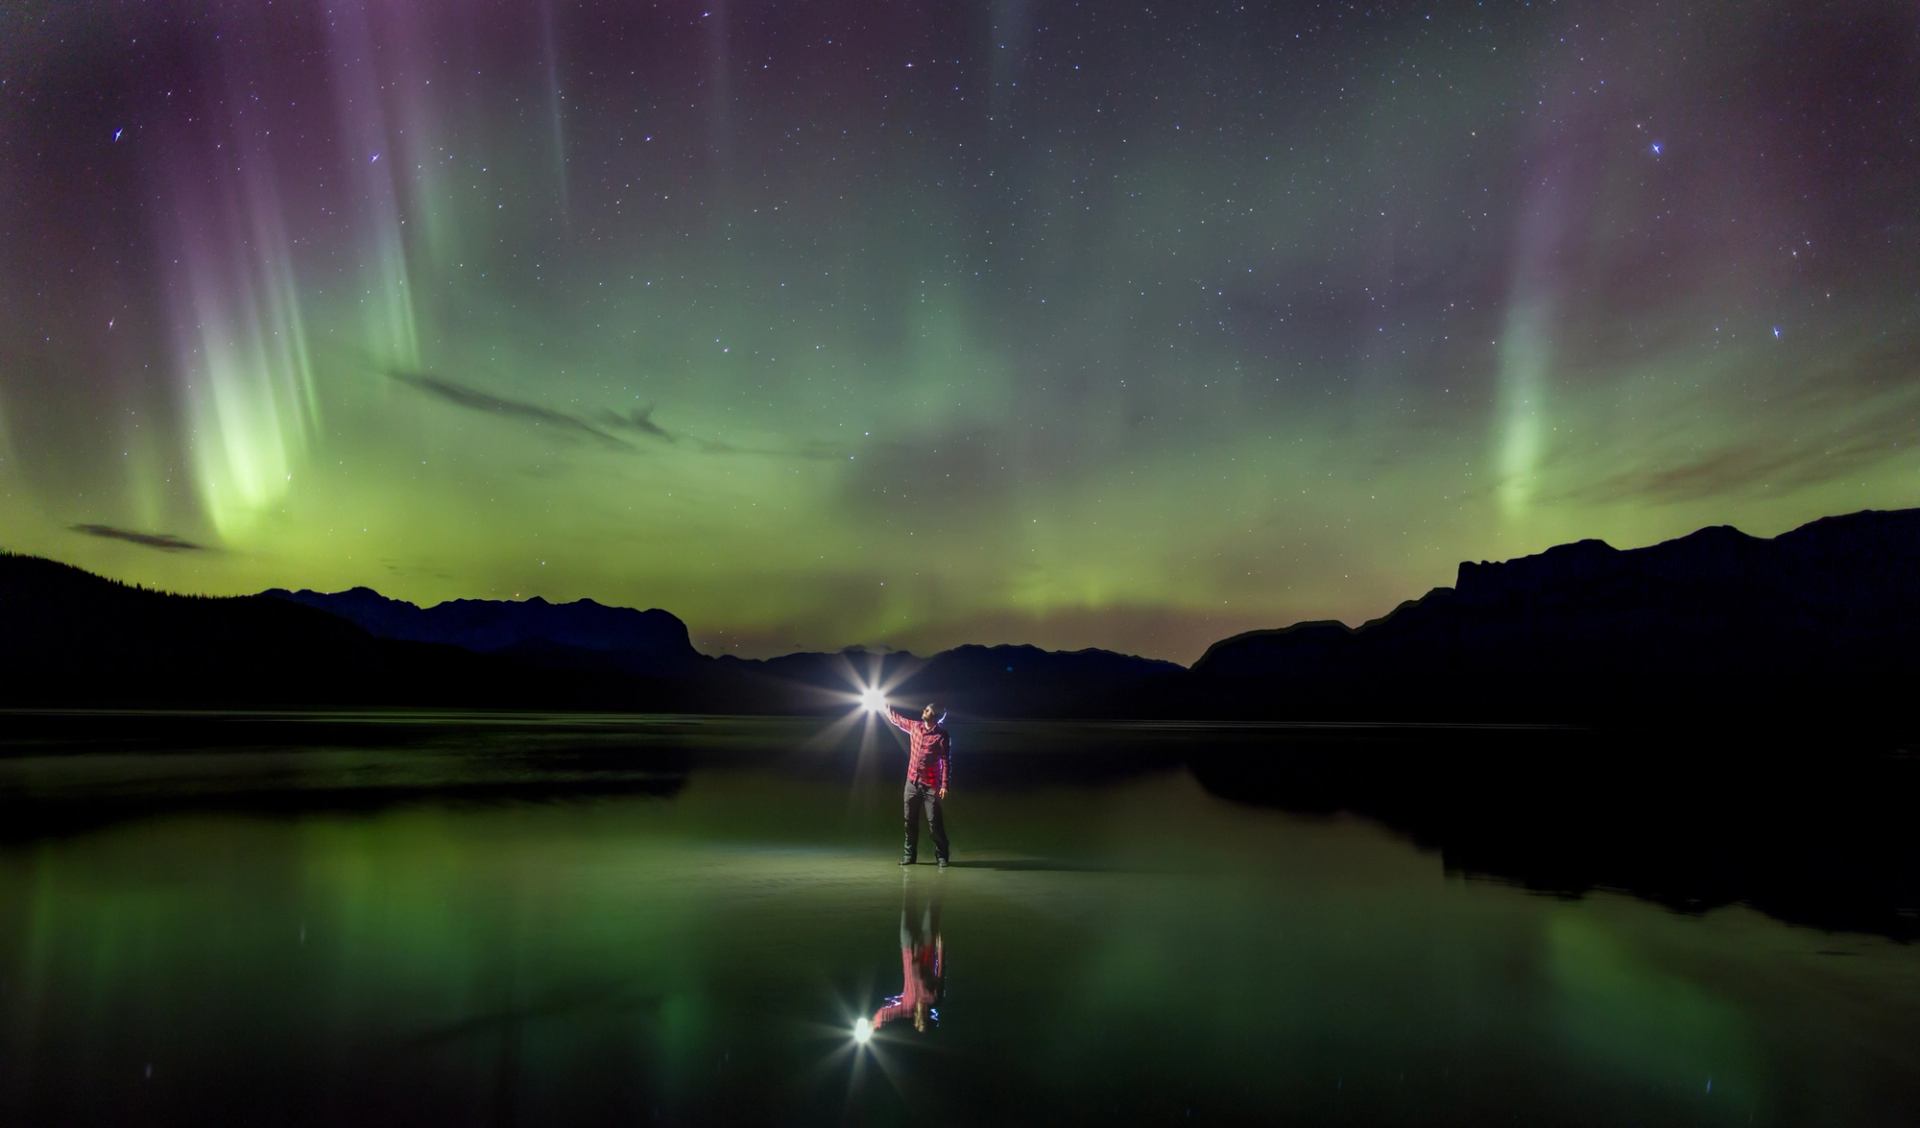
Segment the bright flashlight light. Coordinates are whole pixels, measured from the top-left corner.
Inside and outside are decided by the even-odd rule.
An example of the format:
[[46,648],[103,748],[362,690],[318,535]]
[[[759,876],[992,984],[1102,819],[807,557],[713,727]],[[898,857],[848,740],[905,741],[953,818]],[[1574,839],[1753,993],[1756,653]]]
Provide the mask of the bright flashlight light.
[[877,713],[885,707],[885,700],[883,692],[876,688],[864,689],[861,695],[861,703],[867,712]]
[[853,1030],[853,1037],[856,1043],[865,1044],[871,1040],[873,1033],[873,1029],[870,1019],[862,1017],[856,1020]]

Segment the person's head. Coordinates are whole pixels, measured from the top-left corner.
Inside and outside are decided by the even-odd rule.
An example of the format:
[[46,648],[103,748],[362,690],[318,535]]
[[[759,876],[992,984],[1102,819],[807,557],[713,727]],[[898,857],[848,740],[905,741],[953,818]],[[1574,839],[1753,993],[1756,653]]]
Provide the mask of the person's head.
[[930,702],[925,705],[922,714],[922,720],[930,724],[939,719],[945,712],[944,707],[938,702]]

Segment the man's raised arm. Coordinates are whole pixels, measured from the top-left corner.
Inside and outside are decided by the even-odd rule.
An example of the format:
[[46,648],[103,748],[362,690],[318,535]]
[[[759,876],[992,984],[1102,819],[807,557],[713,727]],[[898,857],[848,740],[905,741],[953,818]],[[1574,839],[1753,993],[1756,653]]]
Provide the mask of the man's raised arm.
[[901,717],[892,705],[883,705],[881,712],[895,727],[909,733],[913,731],[908,722]]

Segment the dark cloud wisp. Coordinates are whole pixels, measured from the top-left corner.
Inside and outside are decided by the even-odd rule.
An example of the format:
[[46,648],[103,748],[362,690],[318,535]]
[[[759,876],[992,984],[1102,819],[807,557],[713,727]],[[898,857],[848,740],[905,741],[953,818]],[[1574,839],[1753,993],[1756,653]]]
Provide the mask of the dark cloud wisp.
[[663,427],[652,420],[654,405],[641,408],[636,408],[625,414],[611,411],[602,412],[600,418],[604,424],[610,427],[631,430],[641,435],[671,444],[679,443],[682,436]]
[[548,429],[569,437],[584,437],[617,449],[631,449],[630,443],[581,418],[536,404],[495,395],[428,373],[393,370],[388,373],[393,379],[454,405]]
[[805,441],[778,447],[743,446],[722,440],[695,436],[669,429],[655,421],[653,404],[623,413],[605,409],[587,418],[529,402],[499,396],[429,373],[392,370],[387,374],[397,381],[459,407],[525,423],[571,438],[585,437],[614,449],[634,451],[635,445],[616,431],[633,433],[645,439],[711,454],[750,455],[811,460],[830,460],[845,456],[841,446],[823,441]]
[[209,547],[168,533],[149,533],[96,523],[79,523],[69,526],[71,531],[103,539],[118,540],[162,551],[171,552],[193,551],[198,552],[211,551]]

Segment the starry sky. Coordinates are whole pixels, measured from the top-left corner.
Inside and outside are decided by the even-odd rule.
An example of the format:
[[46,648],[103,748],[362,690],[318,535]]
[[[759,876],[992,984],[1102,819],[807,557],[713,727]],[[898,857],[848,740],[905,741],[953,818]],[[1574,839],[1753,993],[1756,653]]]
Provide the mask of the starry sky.
[[136,582],[196,593],[365,584],[413,601],[540,596],[672,609],[709,653],[1021,642],[1192,660],[1215,638],[1304,619],[1366,620],[1453,578],[1459,560],[1507,558],[1586,536],[1634,546],[1720,523],[1768,536],[1824,514],[1920,503],[1920,9],[1909,3],[1442,3],[640,0],[71,0],[0,5],[0,543]]

